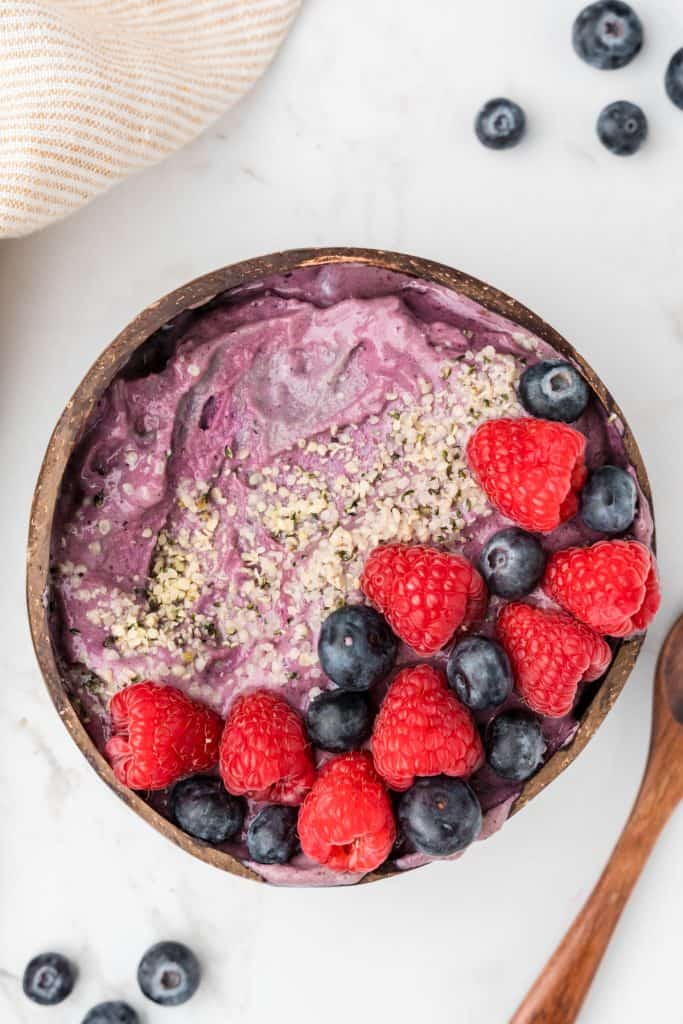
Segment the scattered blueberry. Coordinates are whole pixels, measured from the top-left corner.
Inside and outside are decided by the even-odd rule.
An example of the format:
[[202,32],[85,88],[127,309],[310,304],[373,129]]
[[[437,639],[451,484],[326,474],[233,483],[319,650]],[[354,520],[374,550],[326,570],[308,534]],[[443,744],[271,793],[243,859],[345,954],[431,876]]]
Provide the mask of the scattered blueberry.
[[219,777],[207,775],[197,775],[177,783],[172,790],[170,804],[172,817],[182,830],[194,837],[213,844],[223,843],[231,838],[241,829],[245,814],[245,804],[241,798],[233,796],[226,791]]
[[297,823],[298,813],[296,808],[278,805],[270,805],[263,808],[255,817],[250,824],[247,835],[247,846],[250,858],[258,863],[265,864],[283,864],[289,861],[298,849]]
[[193,996],[199,986],[200,978],[200,966],[193,952],[180,942],[164,941],[154,945],[146,952],[139,963],[137,976],[140,989],[147,998],[160,1005],[171,1006],[183,1004]]
[[489,763],[497,775],[509,780],[521,781],[530,777],[542,763],[546,745],[543,737],[539,720],[536,716],[523,710],[513,710],[499,714],[489,725],[486,737],[486,750]]
[[28,998],[41,1005],[56,1005],[68,997],[72,990],[75,982],[75,971],[71,963],[62,955],[58,953],[44,953],[33,958],[26,967],[23,977],[23,991]]
[[621,100],[610,104],[603,109],[599,116],[597,123],[597,132],[600,140],[610,152],[616,155],[632,155],[638,150],[647,137],[648,127],[647,119],[641,108],[630,102]]
[[98,1004],[89,1011],[81,1024],[139,1024],[139,1018],[136,1012],[127,1003],[119,1001],[109,1001]]
[[616,466],[606,465],[591,473],[581,495],[581,517],[586,525],[597,531],[607,533],[619,533],[631,526],[635,516],[637,500],[637,490],[634,480],[628,472]]
[[571,363],[564,361],[546,360],[528,367],[521,376],[518,389],[521,402],[530,415],[545,419],[569,423],[579,418],[586,408],[589,398],[588,386],[578,371]]
[[534,536],[517,527],[509,527],[499,531],[488,540],[481,553],[479,563],[482,574],[490,591],[494,594],[509,599],[515,599],[526,595],[533,591],[539,583],[545,569],[546,557],[539,540]]
[[505,98],[496,98],[488,101],[477,115],[475,122],[475,131],[480,142],[489,148],[499,150],[513,147],[520,141],[525,131],[526,121],[524,112],[519,105]]
[[667,94],[673,103],[678,107],[683,109],[683,47],[673,55],[667,68],[665,79],[665,86]]
[[372,727],[372,715],[366,695],[361,692],[339,690],[322,693],[311,702],[307,710],[306,721],[309,736],[314,745],[333,752],[344,752],[357,749],[369,738]]
[[511,692],[513,682],[512,673],[508,657],[501,645],[494,641],[481,636],[469,636],[460,641],[451,651],[447,665],[447,675],[449,683],[463,703],[474,710],[482,710],[498,706],[504,702]]
[[417,850],[431,857],[446,857],[468,846],[479,834],[482,822],[482,812],[478,799],[468,784],[461,780],[443,775],[420,778],[398,800],[398,818],[404,833]]
[[574,23],[572,40],[575,51],[585,62],[598,69],[616,69],[625,66],[640,52],[643,44],[643,27],[641,21],[630,6],[620,0],[601,0],[589,5],[579,13]]
[[384,619],[372,608],[362,605],[346,605],[330,614],[323,623],[318,644],[318,652],[321,665],[327,676],[341,688],[351,690],[366,690],[389,673],[395,662],[397,650],[397,640]]

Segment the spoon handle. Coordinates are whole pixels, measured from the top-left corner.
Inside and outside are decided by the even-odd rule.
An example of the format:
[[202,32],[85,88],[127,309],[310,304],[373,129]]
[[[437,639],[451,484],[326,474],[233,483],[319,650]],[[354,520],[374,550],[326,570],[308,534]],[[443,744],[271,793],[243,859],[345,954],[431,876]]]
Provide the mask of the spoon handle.
[[622,911],[652,849],[675,804],[666,790],[666,773],[652,763],[645,777],[630,816],[603,872],[587,901],[511,1020],[509,1024],[574,1024]]

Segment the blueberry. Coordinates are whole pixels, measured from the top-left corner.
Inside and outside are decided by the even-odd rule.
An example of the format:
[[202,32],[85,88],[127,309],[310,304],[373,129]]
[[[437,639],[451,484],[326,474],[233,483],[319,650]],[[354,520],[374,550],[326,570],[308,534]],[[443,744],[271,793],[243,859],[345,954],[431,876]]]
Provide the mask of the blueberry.
[[245,814],[245,805],[243,800],[228,793],[218,777],[209,775],[197,775],[177,783],[172,790],[170,806],[173,819],[183,831],[194,837],[213,844],[223,843],[233,837],[241,829]]
[[98,1004],[89,1011],[81,1024],[139,1024],[139,1018],[136,1012],[127,1003],[119,1001],[109,1001]]
[[647,137],[648,127],[646,116],[640,107],[627,101],[617,101],[605,107],[599,115],[596,128],[600,140],[610,152],[616,155],[632,155],[638,150]]
[[482,574],[490,591],[495,595],[509,599],[514,599],[527,595],[536,588],[544,572],[546,560],[546,556],[539,540],[534,536],[517,527],[509,527],[497,532],[487,541],[480,555],[479,563]]
[[501,645],[494,641],[481,636],[470,636],[460,641],[451,651],[447,665],[447,674],[449,683],[463,703],[474,710],[482,710],[498,706],[504,702],[511,692],[513,682],[512,673],[508,657]]
[[581,11],[574,22],[572,39],[574,48],[579,57],[595,68],[602,69],[616,69],[625,66],[639,53],[643,44],[643,27],[641,21],[630,6],[620,0],[602,0],[591,4]]
[[525,131],[526,121],[524,112],[519,105],[505,98],[496,98],[488,101],[479,112],[475,121],[475,131],[480,142],[489,148],[499,150],[513,147],[520,141]]
[[546,360],[528,367],[521,376],[518,389],[520,399],[525,409],[533,416],[554,421],[572,422],[582,415],[588,403],[589,397],[588,386],[576,368],[570,362],[555,360]]
[[325,750],[336,752],[344,752],[357,749],[369,738],[372,726],[372,715],[366,695],[361,692],[338,690],[320,694],[309,705],[306,716],[306,722],[310,740],[317,746]]
[[432,857],[445,857],[465,848],[475,839],[481,830],[482,814],[479,802],[469,785],[461,780],[443,775],[420,779],[398,799],[398,818],[406,838],[421,852]]
[[585,524],[594,530],[606,533],[619,533],[629,528],[634,520],[637,501],[637,490],[634,480],[628,472],[616,466],[607,465],[591,473],[581,495],[581,507],[580,514]]
[[546,745],[542,733],[539,719],[534,715],[523,710],[513,710],[499,714],[490,724],[486,736],[486,750],[489,763],[497,775],[509,780],[521,781],[530,777],[542,763]]
[[263,808],[254,818],[250,824],[247,835],[247,846],[250,858],[258,863],[265,864],[284,864],[292,858],[298,849],[297,822],[298,815],[297,808],[277,805],[271,805]]
[[683,109],[683,47],[673,55],[667,68],[665,79],[665,86],[667,94],[673,103],[678,107]]
[[38,955],[31,960],[24,971],[23,980],[23,991],[28,998],[41,1005],[56,1005],[68,997],[72,990],[75,982],[75,971],[71,963],[62,954],[50,952]]
[[194,953],[183,944],[171,941],[164,941],[152,946],[143,956],[138,966],[137,979],[141,990],[146,997],[159,1005],[172,1006],[183,1004],[193,996],[199,986],[200,978],[200,966]]
[[322,667],[328,677],[344,690],[366,690],[389,673],[395,662],[397,650],[397,640],[384,619],[372,608],[361,605],[345,605],[331,614],[323,623],[318,644],[318,653]]

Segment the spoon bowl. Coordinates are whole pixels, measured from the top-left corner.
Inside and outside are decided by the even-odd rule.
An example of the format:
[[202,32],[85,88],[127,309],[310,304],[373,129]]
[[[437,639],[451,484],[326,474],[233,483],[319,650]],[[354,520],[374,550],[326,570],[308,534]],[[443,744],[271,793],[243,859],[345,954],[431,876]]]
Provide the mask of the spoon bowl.
[[[656,677],[654,706],[653,737],[657,728],[665,726],[667,717],[672,717],[678,725],[683,726],[683,615],[681,615],[667,635],[660,653]],[[680,732],[680,739],[683,753],[683,728]]]

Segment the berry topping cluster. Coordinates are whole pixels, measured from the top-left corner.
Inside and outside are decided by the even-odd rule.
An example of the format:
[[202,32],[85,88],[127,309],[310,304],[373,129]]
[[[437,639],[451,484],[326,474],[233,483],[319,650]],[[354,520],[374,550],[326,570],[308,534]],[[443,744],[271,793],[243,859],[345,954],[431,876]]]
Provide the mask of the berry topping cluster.
[[[507,782],[510,792],[537,771],[550,751],[544,720],[570,715],[582,683],[598,679],[610,665],[613,649],[604,637],[621,638],[645,629],[658,609],[659,587],[652,551],[631,534],[639,499],[635,481],[625,468],[606,465],[587,470],[582,417],[592,397],[575,365],[556,360],[535,363],[522,373],[517,390],[527,417],[487,419],[473,429],[466,448],[470,471],[498,519],[498,528],[480,547],[476,565],[463,555],[429,543],[383,542],[367,555],[359,581],[366,603],[346,603],[326,616],[319,631],[317,655],[330,686],[310,693],[302,714],[283,694],[248,685],[231,703],[226,720],[173,689],[147,681],[132,684],[111,699],[111,735],[106,750],[117,778],[138,790],[171,789],[169,813],[180,828],[205,843],[230,846],[252,864],[279,865],[305,857],[334,872],[363,873],[375,870],[399,851],[429,857],[449,857],[478,837],[483,821],[479,782],[487,773]],[[564,547],[559,529],[576,517],[594,540],[584,546]]]
[[[149,1000],[162,1007],[182,1005],[194,996],[201,982],[201,966],[193,951],[184,944],[174,941],[162,941],[149,948],[138,962],[137,981],[142,994]],[[27,998],[41,1006],[58,1005],[70,996],[78,978],[77,970],[73,963],[60,953],[48,952],[36,956],[28,963],[23,974],[22,987]],[[129,1003],[118,1000],[108,1000],[91,1007],[80,1024],[140,1024],[141,1018]]]
[[[596,0],[582,9],[573,22],[572,45],[577,56],[592,68],[600,70],[615,70],[625,67],[641,52],[645,35],[642,21],[630,5],[620,0]],[[616,100],[603,108],[597,119],[596,129],[599,140],[613,154],[623,156],[635,154],[648,137],[648,119],[640,106],[627,100]],[[526,114],[518,103],[502,96],[486,102],[475,119],[475,132],[480,142],[489,149],[502,150],[516,146],[526,133]],[[665,91],[674,105],[683,110],[683,48],[679,48],[671,57],[664,76]],[[579,377],[578,383],[587,396],[587,389]]]

